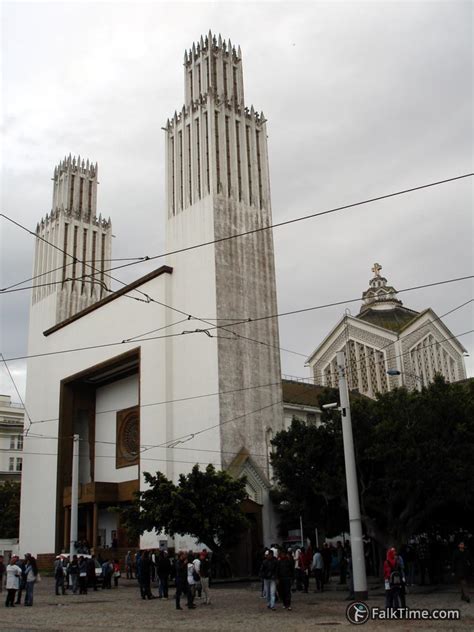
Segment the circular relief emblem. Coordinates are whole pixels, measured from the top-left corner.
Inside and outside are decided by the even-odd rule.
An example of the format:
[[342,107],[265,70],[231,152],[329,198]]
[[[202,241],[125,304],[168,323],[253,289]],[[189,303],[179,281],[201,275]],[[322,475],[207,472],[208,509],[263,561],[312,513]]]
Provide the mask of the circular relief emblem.
[[122,452],[124,457],[133,460],[139,452],[139,435],[138,420],[137,415],[133,413],[125,418],[123,426],[121,440],[122,446]]
[[356,625],[362,625],[368,621],[370,617],[370,613],[369,608],[366,603],[362,602],[353,602],[347,606],[346,612],[346,616],[349,622]]

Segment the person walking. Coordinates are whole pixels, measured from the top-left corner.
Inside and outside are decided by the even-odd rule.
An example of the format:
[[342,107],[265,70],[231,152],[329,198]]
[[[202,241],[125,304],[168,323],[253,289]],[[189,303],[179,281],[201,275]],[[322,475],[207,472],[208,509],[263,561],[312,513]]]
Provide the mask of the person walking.
[[195,608],[194,600],[196,591],[196,585],[199,581],[199,575],[194,564],[193,555],[189,553],[187,560],[187,607],[191,609]]
[[159,553],[157,564],[157,570],[159,581],[159,598],[168,599],[169,578],[172,570],[171,562],[169,558],[168,551],[164,550]]
[[114,587],[117,588],[118,586],[118,581],[121,576],[120,564],[118,559],[114,559],[113,562],[113,569]]
[[326,542],[323,547],[322,554],[324,565],[324,584],[328,584],[330,580],[330,576],[332,563],[332,549]]
[[62,595],[65,595],[64,571],[62,559],[61,555],[57,555],[54,565],[55,590],[55,593],[58,597],[60,594],[60,589]]
[[402,573],[397,556],[397,550],[393,547],[387,550],[386,559],[384,563],[385,600],[385,607],[388,609],[401,607],[400,593],[403,580]]
[[278,591],[284,608],[291,611],[291,597],[292,595],[291,588],[294,576],[294,563],[291,555],[285,551],[281,551],[277,567]]
[[96,564],[96,559],[94,554],[89,558],[84,558],[86,562],[87,572],[87,579],[86,586],[87,582],[91,585],[94,591],[97,591],[97,587]]
[[113,572],[113,565],[108,558],[102,563],[102,577],[103,575],[102,589],[111,589],[112,585],[111,584]]
[[470,603],[470,599],[467,587],[467,579],[471,565],[471,561],[469,553],[465,548],[465,543],[462,541],[459,542],[457,550],[453,553],[453,564],[452,562],[453,573],[460,586],[461,594],[461,599],[469,603]]
[[20,586],[20,581],[22,573],[22,570],[17,563],[19,559],[17,555],[13,555],[11,558],[9,563],[6,568],[6,587],[7,595],[5,605],[5,607],[15,607],[15,595]]
[[277,561],[274,557],[273,552],[270,548],[268,554],[262,563],[259,575],[263,579],[265,595],[267,600],[267,607],[272,610],[275,610],[276,583],[277,575]]
[[180,603],[181,594],[182,595],[187,593],[187,568],[186,557],[184,552],[179,552],[178,556],[175,563],[175,573],[176,593],[175,597],[176,603],[176,609],[182,610]]
[[210,576],[210,562],[207,550],[204,548],[199,557],[199,567],[198,571],[200,575],[200,581],[204,598],[204,605],[210,605],[211,603],[209,588]]
[[34,557],[29,554],[25,555],[26,563],[25,573],[26,577],[26,592],[24,604],[26,606],[33,606],[33,600],[34,586],[39,577],[36,560]]
[[79,567],[78,558],[76,554],[74,554],[73,557],[68,566],[68,573],[70,581],[70,586],[72,590],[73,594],[77,594],[79,581]]
[[322,554],[319,548],[317,548],[313,557],[311,568],[314,574],[316,583],[316,588],[315,592],[319,591],[323,593],[324,587],[324,562]]
[[144,551],[143,555],[141,556],[140,575],[140,590],[142,599],[148,599],[150,600],[155,598],[151,591],[151,560],[148,551]]
[[81,555],[78,560],[79,578],[79,594],[87,594],[88,572],[88,561]]

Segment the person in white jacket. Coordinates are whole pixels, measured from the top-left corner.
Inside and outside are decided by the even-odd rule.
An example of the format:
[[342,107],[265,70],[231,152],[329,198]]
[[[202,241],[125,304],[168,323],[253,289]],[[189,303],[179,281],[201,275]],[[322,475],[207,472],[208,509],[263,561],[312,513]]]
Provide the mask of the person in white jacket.
[[16,592],[20,586],[20,580],[22,572],[21,568],[17,564],[18,556],[14,555],[7,566],[6,571],[6,585],[7,595],[5,605],[7,607],[14,607],[15,598]]

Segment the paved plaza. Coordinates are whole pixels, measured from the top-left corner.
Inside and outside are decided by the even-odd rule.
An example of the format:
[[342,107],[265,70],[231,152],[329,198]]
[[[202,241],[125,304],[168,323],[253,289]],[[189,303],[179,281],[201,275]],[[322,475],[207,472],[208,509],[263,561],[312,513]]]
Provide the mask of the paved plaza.
[[[0,630],[29,632],[35,630],[51,631],[94,630],[128,631],[141,630],[194,630],[228,632],[246,631],[259,632],[330,630],[344,627],[349,630],[355,627],[347,621],[345,614],[347,604],[345,592],[328,591],[322,594],[311,592],[307,594],[293,593],[293,611],[287,612],[279,603],[275,612],[267,610],[265,602],[260,596],[259,585],[221,585],[212,589],[213,604],[209,606],[201,605],[198,598],[196,610],[188,610],[183,600],[183,611],[175,610],[174,589],[170,591],[171,598],[167,601],[162,600],[142,601],[136,582],[122,579],[118,589],[91,591],[86,595],[75,595],[55,596],[53,578],[44,578],[35,588],[34,607],[17,606],[14,610],[0,606]],[[369,621],[363,626],[363,630],[395,630],[403,632],[433,630],[441,631],[474,629],[474,605],[461,602],[453,586],[443,591],[409,594],[406,602],[410,607],[429,608],[461,608],[461,620],[452,622],[402,621]],[[379,590],[370,595],[369,605],[382,607],[384,597]]]

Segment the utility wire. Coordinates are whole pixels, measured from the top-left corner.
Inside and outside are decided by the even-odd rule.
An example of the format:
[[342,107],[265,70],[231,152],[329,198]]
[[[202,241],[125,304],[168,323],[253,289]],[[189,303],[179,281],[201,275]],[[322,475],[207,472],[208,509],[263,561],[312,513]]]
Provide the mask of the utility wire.
[[[145,261],[151,261],[173,255],[218,243],[273,229],[325,215],[372,203],[386,199],[429,188],[452,182],[473,176],[474,173],[467,173],[461,175],[393,192],[353,203],[298,217],[232,235],[200,243],[187,247],[166,252],[151,256],[145,256],[124,265],[114,267],[104,271],[104,273],[139,264]],[[24,229],[31,234],[36,237],[37,235],[20,225]],[[11,221],[11,219],[2,213],[0,215]],[[81,280],[82,276],[76,279]]]
[[25,405],[18,389],[15,381],[12,374],[11,373],[7,363],[3,355],[0,351],[0,355],[13,385],[27,416],[29,422],[29,426],[26,430],[26,435],[27,435],[30,428],[31,428],[32,422],[31,418]]
[[[163,307],[184,315],[189,319],[193,318],[202,322],[208,325],[213,325],[209,321],[194,317],[188,313],[182,310],[157,300],[141,290],[134,288],[135,291],[146,298],[143,299],[125,294],[124,296],[140,302],[151,303],[155,303]],[[4,218],[27,232],[31,235],[43,241],[62,253],[72,258],[73,262],[86,263],[42,237],[34,233],[24,226],[4,214],[0,214]],[[104,282],[95,280],[95,275],[88,274],[77,278],[68,278],[63,281],[70,281],[74,282],[76,279],[79,284],[81,278],[84,284],[86,278],[92,277],[91,284],[97,283],[108,292],[112,292]],[[244,339],[263,345],[304,356],[304,355],[272,345],[263,341],[252,339],[227,329],[226,331]],[[108,274],[104,270],[104,274],[109,278],[118,282],[127,288],[128,284]],[[43,287],[46,285],[56,285],[63,282],[53,282],[46,284],[42,284],[32,287]],[[102,273],[99,269],[87,264],[89,268],[101,275]],[[27,288],[10,289],[9,292],[20,291]],[[142,259],[146,260],[147,256]]]
[[[150,261],[218,243],[273,229],[314,218],[349,209],[402,195],[452,182],[473,176],[474,173],[467,173],[461,175],[432,182],[406,189],[393,192],[353,203],[298,217],[239,233],[197,244],[183,248],[147,257],[146,260]],[[114,268],[115,270],[121,268],[127,267],[141,263],[137,261]]]
[[[147,403],[148,404],[141,404],[136,407],[140,408],[144,408],[156,406],[195,400],[209,397],[230,394],[245,391],[281,385],[281,381],[266,384],[244,387],[235,389],[225,390],[191,396],[184,397],[173,399]],[[36,420],[32,422],[33,426],[35,424],[51,422],[60,420],[58,418],[50,418],[48,419]],[[117,409],[108,409],[103,411],[99,411],[95,414],[97,415],[115,412],[122,409]]]
[[[425,328],[429,324],[436,322],[462,308],[474,301],[472,297],[471,299],[453,308],[447,312],[422,324],[410,333],[414,333]],[[374,350],[379,353],[399,341],[399,335],[396,340],[390,341],[384,346],[379,349]],[[374,362],[375,365],[384,365],[386,359],[382,358]],[[351,364],[358,365],[366,360],[365,356]],[[332,372],[332,371],[324,375],[332,377],[338,376],[338,373]],[[400,355],[392,356],[390,357],[394,359],[401,357],[409,353],[408,351]],[[348,338],[346,333],[346,346],[348,342]],[[452,339],[453,338],[441,339],[441,341]],[[344,319],[347,322],[347,314]],[[347,332],[347,323],[345,327]],[[361,322],[364,322],[361,318]]]
[[[361,297],[350,299],[284,312],[278,314],[270,315],[234,322],[232,326],[258,321],[283,317],[327,308],[349,303],[361,301]],[[8,361],[13,361],[62,354],[126,344],[133,344],[133,341],[129,342],[123,340],[115,342],[54,351],[7,358]],[[162,339],[198,333],[205,333],[212,338],[212,336],[209,332],[222,329],[226,327],[221,325],[216,325],[203,330],[196,330],[186,331],[158,336],[146,337],[142,338],[139,342]],[[398,293],[406,292],[431,287],[462,281],[474,278],[474,274],[469,276],[455,278],[411,287],[398,290]]]

